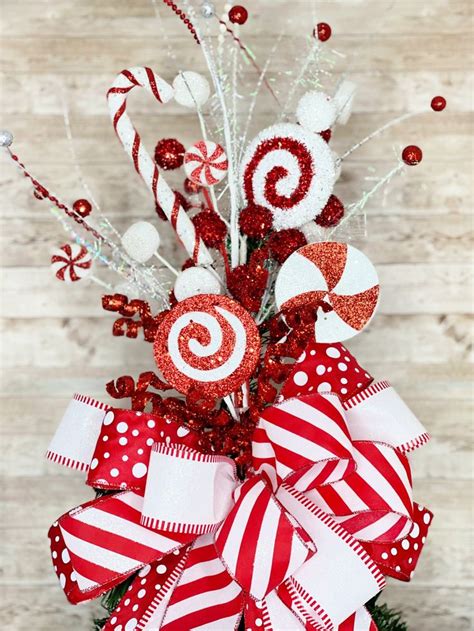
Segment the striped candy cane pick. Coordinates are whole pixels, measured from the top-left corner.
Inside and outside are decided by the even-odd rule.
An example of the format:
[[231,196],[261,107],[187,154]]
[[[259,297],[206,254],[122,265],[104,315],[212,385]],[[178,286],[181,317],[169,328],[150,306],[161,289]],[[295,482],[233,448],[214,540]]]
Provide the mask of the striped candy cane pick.
[[208,264],[212,263],[212,257],[204,244],[197,234],[194,225],[180,204],[175,194],[168,185],[156,164],[145,148],[126,111],[127,99],[130,92],[134,87],[142,87],[152,94],[160,103],[165,103],[172,99],[174,93],[171,86],[149,68],[143,67],[135,67],[122,71],[116,78],[107,95],[110,115],[116,132],[126,152],[132,161],[136,170],[140,174],[155,200],[163,210],[183,245],[196,264]]

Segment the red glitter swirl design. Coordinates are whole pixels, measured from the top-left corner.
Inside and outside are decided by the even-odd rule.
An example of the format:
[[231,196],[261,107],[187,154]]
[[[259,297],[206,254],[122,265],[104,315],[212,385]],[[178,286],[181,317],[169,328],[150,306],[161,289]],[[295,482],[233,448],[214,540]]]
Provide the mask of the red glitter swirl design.
[[86,276],[92,265],[92,258],[86,247],[76,244],[66,244],[55,250],[51,258],[51,265],[57,279],[66,282],[77,282]]
[[260,338],[254,321],[248,312],[239,304],[226,296],[214,295],[199,295],[179,302],[168,314],[158,328],[154,345],[155,360],[166,381],[180,393],[199,392],[207,398],[221,397],[235,391],[250,377],[258,362],[260,353]]
[[263,159],[272,151],[281,150],[287,151],[296,159],[300,173],[297,185],[289,196],[279,194],[277,190],[279,182],[290,173],[285,165],[276,165],[266,174],[264,187],[265,198],[271,206],[283,209],[290,209],[301,202],[308,194],[315,172],[313,160],[311,153],[300,141],[289,137],[277,137],[262,141],[258,146],[252,158],[246,167],[244,173],[244,188],[246,199],[255,204],[254,177]]
[[207,370],[211,367],[222,365],[229,361],[232,351],[236,344],[236,333],[227,320],[218,311],[214,311],[213,315],[221,328],[223,340],[226,342],[210,355],[201,357],[194,354],[190,349],[192,346],[193,341],[204,347],[209,347],[212,343],[212,337],[208,328],[204,325],[198,322],[192,322],[186,325],[181,331],[179,341],[179,350],[182,356],[188,365],[198,370]]

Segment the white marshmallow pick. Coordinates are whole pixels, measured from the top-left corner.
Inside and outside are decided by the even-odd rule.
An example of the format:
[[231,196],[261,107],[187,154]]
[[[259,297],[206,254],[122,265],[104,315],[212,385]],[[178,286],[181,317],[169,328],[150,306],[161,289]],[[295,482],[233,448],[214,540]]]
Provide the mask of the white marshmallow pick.
[[161,239],[157,229],[151,223],[144,221],[140,221],[131,225],[127,230],[122,237],[122,244],[129,256],[136,261],[140,263],[145,263],[155,254],[159,247]]
[[202,267],[190,267],[180,273],[175,282],[174,289],[174,293],[177,300],[181,301],[196,295],[209,294],[222,294],[222,287],[217,278],[208,270]]

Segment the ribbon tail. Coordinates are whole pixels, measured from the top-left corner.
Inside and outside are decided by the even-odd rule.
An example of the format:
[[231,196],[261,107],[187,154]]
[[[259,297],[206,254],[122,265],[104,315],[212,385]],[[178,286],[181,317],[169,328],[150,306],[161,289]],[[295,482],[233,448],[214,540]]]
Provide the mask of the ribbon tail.
[[317,552],[277,589],[278,595],[304,623],[309,628],[321,629],[329,631],[335,628],[361,607],[384,587],[385,582],[382,574],[370,557],[358,542],[329,516],[317,507],[305,496],[294,489],[282,486],[277,494],[277,498],[290,513],[295,517],[314,542]]
[[213,534],[209,533],[198,538],[193,545],[186,562],[184,570],[173,592],[160,626],[154,626],[153,629],[160,629],[164,631],[181,631],[188,629],[207,631],[213,631],[232,630],[236,628],[242,615],[244,604],[244,598],[241,588],[231,577],[217,554],[213,540]]
[[168,555],[158,561],[144,567],[139,573],[119,603],[116,609],[108,619],[103,631],[114,631],[118,628],[126,630],[139,631],[155,631],[159,629],[174,589],[183,572],[190,548],[186,548]]

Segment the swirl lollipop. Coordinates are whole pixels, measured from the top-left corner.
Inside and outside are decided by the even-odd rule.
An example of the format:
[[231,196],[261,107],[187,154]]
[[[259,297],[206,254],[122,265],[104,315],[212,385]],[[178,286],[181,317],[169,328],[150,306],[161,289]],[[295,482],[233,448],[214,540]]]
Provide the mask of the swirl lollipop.
[[369,323],[375,311],[378,302],[379,288],[377,273],[369,259],[359,250],[347,244],[334,242],[308,244],[295,252],[284,262],[278,275],[275,287],[275,297],[278,309],[283,310],[301,305],[323,301],[330,306],[331,310],[319,309],[315,329],[316,342],[325,343],[340,342],[356,335]]
[[51,268],[57,279],[67,283],[76,282],[89,275],[91,270],[92,262],[92,257],[87,248],[76,243],[66,244],[54,250],[51,259]]
[[184,157],[184,168],[187,175],[190,180],[195,183],[205,187],[209,187],[214,185],[221,181],[226,175],[228,168],[228,164],[227,157],[222,146],[213,142],[201,140],[187,150]]
[[249,145],[243,157],[241,172],[241,183],[244,197],[247,203],[265,206],[272,212],[274,229],[279,230],[299,227],[314,219],[325,206],[332,191],[335,175],[335,167],[331,151],[325,141],[318,135],[313,134],[294,124],[285,123],[271,126],[260,133]]
[[154,347],[155,360],[167,382],[180,392],[186,394],[191,390],[201,391],[208,397],[221,397],[237,390],[250,376],[258,362],[260,349],[260,340],[257,327],[248,313],[240,304],[225,296],[207,294],[193,297],[181,301],[164,319],[157,332]]

